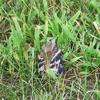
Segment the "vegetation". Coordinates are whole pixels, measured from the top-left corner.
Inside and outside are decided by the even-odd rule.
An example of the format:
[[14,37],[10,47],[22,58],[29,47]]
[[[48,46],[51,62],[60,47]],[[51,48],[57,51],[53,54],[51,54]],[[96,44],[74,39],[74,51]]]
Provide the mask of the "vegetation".
[[[0,99],[3,100],[100,100],[100,0],[0,0]],[[58,77],[57,79],[53,79],[46,74],[44,79],[40,78],[37,73],[37,55],[40,50],[43,43],[45,43],[48,38],[53,38],[57,39],[58,46],[62,49],[63,53],[64,67],[64,71],[63,75]]]

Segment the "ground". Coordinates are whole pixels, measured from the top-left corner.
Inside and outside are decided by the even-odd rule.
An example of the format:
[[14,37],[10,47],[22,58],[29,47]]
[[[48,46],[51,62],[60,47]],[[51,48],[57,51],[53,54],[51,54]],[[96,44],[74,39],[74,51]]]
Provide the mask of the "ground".
[[[100,0],[0,0],[0,100],[57,100],[100,100]],[[37,56],[40,51],[43,44],[48,38],[52,38],[56,39],[58,47],[62,50],[63,54],[64,68],[64,73],[56,78],[53,78],[46,73],[43,78],[39,77],[37,70]]]

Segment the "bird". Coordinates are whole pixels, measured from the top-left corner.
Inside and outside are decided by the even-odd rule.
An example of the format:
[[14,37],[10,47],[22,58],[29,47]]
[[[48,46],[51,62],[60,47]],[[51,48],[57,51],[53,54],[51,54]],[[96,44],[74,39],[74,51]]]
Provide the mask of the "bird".
[[38,73],[44,73],[45,72],[47,68],[49,68],[57,75],[64,73],[63,72],[64,67],[62,58],[63,54],[60,48],[57,46],[56,41],[55,39],[51,39],[47,41],[47,43],[43,45],[41,50],[38,55]]

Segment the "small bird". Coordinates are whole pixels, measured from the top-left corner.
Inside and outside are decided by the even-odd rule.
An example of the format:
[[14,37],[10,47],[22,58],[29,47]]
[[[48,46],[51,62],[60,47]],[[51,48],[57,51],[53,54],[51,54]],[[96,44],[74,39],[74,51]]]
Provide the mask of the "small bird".
[[63,71],[63,64],[62,57],[62,53],[61,49],[57,47],[55,40],[56,39],[50,39],[47,43],[42,46],[42,50],[41,51],[38,55],[38,71],[39,73],[44,72],[45,72],[47,68],[48,68],[52,69],[55,74],[58,75],[62,73]]

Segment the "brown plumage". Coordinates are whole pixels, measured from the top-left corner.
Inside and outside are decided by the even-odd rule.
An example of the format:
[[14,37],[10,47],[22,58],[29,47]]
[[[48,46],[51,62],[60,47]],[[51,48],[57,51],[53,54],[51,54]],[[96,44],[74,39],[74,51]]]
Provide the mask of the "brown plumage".
[[45,43],[42,47],[42,49],[38,56],[38,72],[44,72],[48,67],[52,69],[55,73],[55,74],[59,74],[63,72],[63,65],[61,57],[61,53],[62,54],[60,49],[56,46],[55,40],[49,40],[46,45]]

